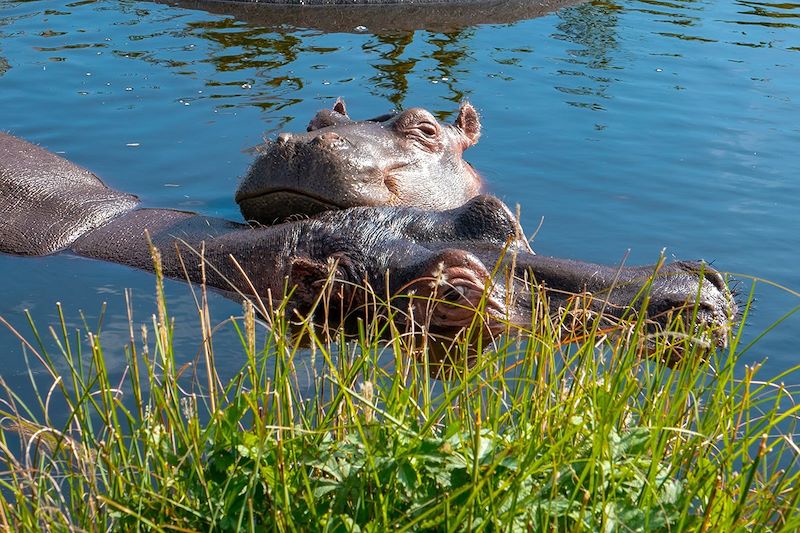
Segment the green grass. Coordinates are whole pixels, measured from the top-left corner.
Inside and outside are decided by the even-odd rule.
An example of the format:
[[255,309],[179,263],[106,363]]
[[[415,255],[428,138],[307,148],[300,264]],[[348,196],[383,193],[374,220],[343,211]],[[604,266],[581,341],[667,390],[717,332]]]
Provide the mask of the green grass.
[[[0,449],[0,526],[15,530],[302,531],[474,530],[539,531],[797,531],[800,527],[800,451],[792,436],[797,432],[798,393],[783,386],[782,381],[799,382],[797,369],[768,380],[757,380],[759,367],[739,369],[741,327],[734,333],[728,347],[702,364],[691,346],[678,369],[672,371],[652,362],[673,348],[648,338],[643,323],[615,325],[610,336],[592,316],[572,313],[581,336],[563,340],[561,322],[540,311],[522,340],[512,332],[482,354],[473,368],[458,367],[447,382],[433,380],[425,364],[426,340],[393,329],[391,319],[362,324],[358,339],[343,341],[338,334],[303,323],[287,336],[293,316],[283,308],[263,310],[269,329],[246,303],[242,316],[211,325],[204,293],[198,300],[199,325],[176,323],[168,314],[159,282],[158,307],[150,324],[136,328],[132,317],[125,375],[113,377],[106,367],[101,334],[69,333],[64,318],[44,334],[30,317],[31,333],[17,333],[31,362],[31,381],[38,395],[27,405],[2,382]],[[221,328],[234,328],[241,341],[241,371],[224,383],[215,371],[213,341]],[[203,356],[189,364],[174,353],[171,340],[175,327],[195,327]],[[322,362],[312,376],[314,394],[305,396],[296,365],[310,359]],[[457,361],[471,350],[463,343],[452,350]]]

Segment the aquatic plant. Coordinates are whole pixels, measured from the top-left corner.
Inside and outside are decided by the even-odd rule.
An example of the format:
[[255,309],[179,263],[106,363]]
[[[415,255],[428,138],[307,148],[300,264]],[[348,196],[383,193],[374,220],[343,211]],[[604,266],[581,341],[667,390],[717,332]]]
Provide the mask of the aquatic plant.
[[[448,380],[436,381],[427,366],[428,340],[412,331],[399,331],[390,316],[398,310],[375,296],[376,320],[361,323],[359,338],[351,340],[294,315],[283,305],[272,308],[263,302],[245,303],[242,315],[212,325],[204,290],[198,296],[200,359],[186,362],[173,349],[173,331],[182,325],[169,315],[159,276],[157,306],[151,322],[138,328],[129,310],[130,338],[123,374],[107,369],[101,332],[70,333],[59,307],[60,322],[45,335],[29,315],[31,334],[16,332],[31,363],[30,378],[37,395],[28,405],[2,381],[0,444],[0,522],[8,529],[206,531],[305,530],[348,531],[425,530],[624,531],[796,531],[800,526],[800,450],[795,440],[798,392],[781,384],[787,378],[797,382],[797,369],[759,382],[759,366],[739,368],[740,341],[749,306],[726,348],[709,355],[687,335],[680,338],[685,355],[674,370],[658,364],[675,350],[675,336],[654,337],[642,321],[607,323],[575,306],[556,318],[539,308],[527,332],[513,330],[481,351],[473,367],[466,364],[475,337],[468,333],[449,350],[454,362]],[[216,372],[214,338],[222,328],[233,328],[241,341],[242,369],[224,382]],[[311,360],[312,376],[306,387],[300,381],[299,363]]]

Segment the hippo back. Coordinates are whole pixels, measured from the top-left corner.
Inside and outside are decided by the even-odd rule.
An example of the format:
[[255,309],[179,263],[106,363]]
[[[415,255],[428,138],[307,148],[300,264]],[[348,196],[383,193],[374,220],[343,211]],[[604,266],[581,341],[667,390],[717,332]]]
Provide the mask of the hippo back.
[[67,248],[79,237],[115,217],[134,208],[138,202],[137,197],[109,189],[92,173],[42,148],[7,134],[0,132],[0,209],[3,219],[0,229],[0,252],[24,255],[47,255]]

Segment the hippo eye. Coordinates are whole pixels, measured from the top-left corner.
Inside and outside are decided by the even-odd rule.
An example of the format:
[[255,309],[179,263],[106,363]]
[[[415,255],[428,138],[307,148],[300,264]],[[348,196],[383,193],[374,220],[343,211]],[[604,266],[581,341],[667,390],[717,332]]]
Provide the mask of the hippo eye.
[[457,303],[462,300],[464,295],[463,293],[464,289],[457,287],[452,287],[447,290],[442,294],[441,299],[450,303]]
[[421,109],[412,109],[406,111],[399,115],[393,125],[393,129],[415,143],[420,149],[432,152],[441,150],[442,136],[441,127],[433,116],[425,110]]
[[438,133],[438,127],[436,124],[429,122],[420,122],[416,127],[422,134],[431,137],[435,137]]

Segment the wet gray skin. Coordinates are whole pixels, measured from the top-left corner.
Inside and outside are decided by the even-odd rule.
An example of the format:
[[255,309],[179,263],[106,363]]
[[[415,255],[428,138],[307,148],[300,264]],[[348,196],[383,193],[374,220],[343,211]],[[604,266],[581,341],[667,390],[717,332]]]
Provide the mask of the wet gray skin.
[[[492,196],[480,195],[453,210],[433,211],[407,207],[364,207],[326,212],[312,218],[266,227],[255,227],[177,210],[137,208],[135,197],[112,191],[91,173],[45,150],[8,135],[0,135],[0,210],[15,214],[0,229],[0,250],[13,254],[42,255],[61,251],[153,271],[145,230],[161,250],[165,276],[199,282],[203,279],[197,252],[204,248],[207,285],[234,299],[257,296],[262,299],[281,300],[287,287],[291,289],[290,305],[303,315],[313,314],[317,324],[342,325],[348,334],[356,334],[355,319],[363,316],[370,295],[359,287],[367,283],[381,295],[394,295],[398,322],[423,324],[438,348],[459,337],[471,324],[486,289],[485,305],[489,318],[474,341],[485,344],[509,325],[530,327],[531,309],[544,297],[552,314],[571,306],[574,294],[584,294],[582,307],[615,318],[643,313],[655,332],[666,328],[675,317],[687,324],[693,315],[709,330],[699,343],[722,347],[737,313],[737,305],[719,273],[703,262],[675,262],[658,268],[651,266],[618,268],[532,254],[507,206]],[[324,289],[334,295],[325,310],[314,303]],[[640,294],[653,276],[647,299]],[[680,348],[668,363],[676,362],[682,355]],[[91,216],[76,215],[82,205]],[[434,304],[420,297],[437,296]],[[41,184],[49,180],[51,186],[46,191]],[[66,234],[60,229],[67,225],[72,229]],[[333,287],[325,286],[332,275]]]
[[440,124],[426,109],[416,108],[363,121],[349,119],[343,100],[338,99],[332,110],[321,111],[311,120],[306,133],[282,133],[259,148],[259,154],[241,183],[235,197],[245,219],[265,224],[280,222],[299,214],[312,216],[325,210],[364,206],[410,206],[441,210],[458,207],[481,192],[482,185],[478,174],[462,157],[462,152],[479,141],[481,125],[477,113],[469,103],[463,103],[453,125]]

